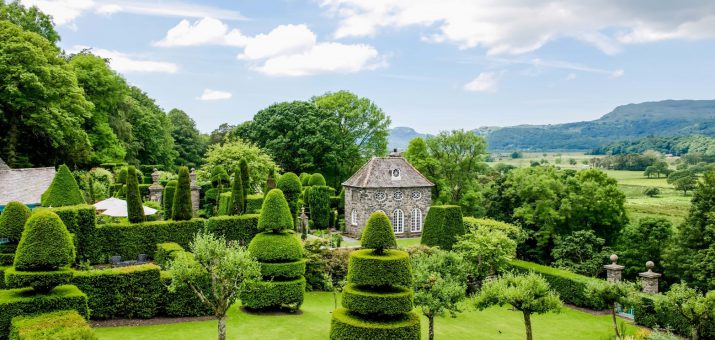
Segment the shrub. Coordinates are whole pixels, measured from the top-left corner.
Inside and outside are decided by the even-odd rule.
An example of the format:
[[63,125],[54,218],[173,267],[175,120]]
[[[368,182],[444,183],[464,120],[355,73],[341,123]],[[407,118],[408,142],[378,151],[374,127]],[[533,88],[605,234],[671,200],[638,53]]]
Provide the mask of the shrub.
[[397,250],[388,250],[379,255],[374,253],[371,249],[362,249],[353,252],[350,256],[348,267],[348,272],[347,279],[350,283],[362,286],[378,287],[389,286],[401,286],[410,287],[412,284],[412,273],[410,269],[410,261],[409,256],[406,252]]
[[127,186],[127,214],[129,222],[136,223],[143,222],[145,219],[144,211],[142,203],[142,199],[139,190],[139,185],[137,181],[136,170],[133,166],[128,167]]
[[[160,314],[172,317],[183,317],[208,316],[213,314],[211,309],[199,300],[189,286],[182,286],[173,291],[165,289],[162,294]],[[167,287],[171,284],[172,278],[171,272],[162,270],[161,275],[162,286]],[[210,287],[209,277],[205,277],[204,281],[198,284],[203,287]],[[203,288],[202,291],[207,291],[208,288]]]
[[369,218],[360,239],[362,247],[374,249],[378,253],[382,252],[384,249],[396,247],[396,242],[392,226],[390,221],[386,214],[378,211],[372,214]]
[[283,193],[289,205],[291,212],[291,216],[296,216],[298,213],[298,199],[302,191],[302,185],[300,180],[296,174],[291,172],[287,172],[279,177],[277,184],[277,189],[280,189]]
[[9,340],[38,339],[70,339],[91,340],[98,339],[93,330],[84,318],[75,311],[71,310],[46,313],[34,316],[20,316],[12,319]]
[[175,180],[170,180],[165,187],[163,193],[162,192],[163,209],[165,213],[165,216],[170,217],[172,216],[172,210],[173,200],[177,185],[178,182]]
[[397,315],[410,312],[413,308],[414,292],[410,289],[403,287],[395,287],[389,290],[377,293],[363,289],[354,284],[347,284],[343,289],[342,306],[347,309],[355,313],[365,315]]
[[77,261],[89,259],[96,255],[91,254],[96,250],[90,246],[91,239],[96,227],[96,210],[93,205],[79,205],[54,208],[49,209],[60,217],[69,232],[74,235],[74,241],[76,248]]
[[42,193],[41,204],[45,207],[56,207],[81,204],[86,203],[75,179],[68,167],[63,164],[59,168],[46,192]]
[[526,232],[520,227],[513,224],[491,219],[470,217],[463,217],[464,227],[465,225],[465,231],[481,229],[492,230],[498,230],[504,233],[512,240],[516,241],[517,245],[523,243],[526,239]]
[[36,293],[46,293],[51,291],[54,287],[69,283],[73,274],[69,268],[62,268],[57,270],[47,271],[18,271],[14,268],[8,268],[5,272],[5,282],[8,288],[16,288],[31,287]]
[[[264,200],[264,196],[260,194],[254,194],[252,195],[248,195],[246,198],[246,212],[244,213],[251,214],[259,214]],[[290,207],[290,202],[289,205]]]
[[189,170],[187,167],[179,167],[179,177],[177,181],[177,185],[172,205],[172,213],[171,218],[178,221],[183,220],[190,220],[193,215],[191,195],[191,184]]
[[460,206],[448,205],[441,206],[431,206],[425,219],[421,240],[421,243],[430,246],[437,246],[444,250],[451,250],[459,235],[463,235],[465,231],[461,210]]
[[659,195],[660,193],[660,189],[656,187],[649,187],[645,189],[643,193],[647,196],[651,197],[655,197]]
[[241,173],[237,171],[234,174],[234,179],[232,187],[231,196],[229,203],[228,215],[240,215],[246,212],[245,208],[246,204],[245,202],[246,196],[244,193],[244,188],[241,177]]
[[302,276],[306,270],[306,259],[301,259],[293,262],[279,262],[275,263],[265,262],[261,263],[261,273],[264,277],[271,278],[279,280],[290,279]]
[[557,292],[563,301],[576,306],[602,310],[607,307],[603,302],[590,298],[586,293],[586,289],[589,284],[601,282],[602,280],[581,275],[576,274],[568,271],[540,265],[525,261],[515,260],[511,262],[512,268],[518,272],[528,273],[529,272],[535,272],[543,276],[549,284],[552,289]]
[[249,290],[241,292],[241,301],[246,308],[255,309],[260,309],[280,307],[284,306],[293,309],[298,309],[303,302],[306,283],[304,276],[301,276],[295,279],[284,281],[261,281],[251,282]]
[[306,202],[309,207],[310,217],[314,224],[314,228],[323,229],[330,227],[330,216],[331,212],[330,205],[330,195],[333,190],[326,186],[316,186],[318,185],[307,188],[305,194]]
[[256,235],[250,243],[248,249],[255,258],[262,262],[291,262],[299,260],[303,258],[303,253],[300,241],[292,231],[287,231],[282,233],[260,233]]
[[299,177],[301,184],[304,187],[306,187],[310,185],[309,183],[310,181],[311,175],[307,173],[301,173]]
[[293,219],[287,202],[282,192],[278,189],[273,189],[266,196],[263,203],[259,219],[258,226],[259,230],[264,231],[278,231],[286,229],[293,229]]
[[35,212],[31,215],[27,222],[15,255],[14,265],[17,270],[22,271],[41,271],[54,270],[72,263],[75,258],[75,248],[69,232],[63,222],[54,212],[47,210],[43,210]]
[[250,243],[253,238],[259,232],[258,225],[259,215],[255,214],[247,214],[239,216],[223,216],[211,217],[206,224],[206,231],[213,233],[218,236],[222,236],[227,240],[233,240],[238,242],[243,245]]
[[30,215],[30,209],[22,203],[15,201],[10,201],[5,207],[0,216],[0,237],[8,238],[12,242],[19,242],[26,222]]
[[76,287],[71,285],[63,285],[55,288],[46,295],[33,295],[31,288],[0,290],[0,339],[6,338],[9,333],[11,321],[14,317],[65,310],[76,310],[82,317],[89,318],[89,312],[86,295]]
[[156,252],[154,256],[155,263],[163,268],[167,268],[169,262],[173,260],[179,252],[183,252],[185,249],[178,244],[174,242],[167,242],[163,243],[157,244],[157,248]]
[[336,340],[343,339],[420,339],[420,320],[416,313],[409,313],[403,314],[396,318],[382,319],[372,319],[361,317],[359,314],[353,313],[344,308],[339,308],[333,311],[332,316],[330,335],[330,339]]
[[140,265],[100,270],[76,271],[72,283],[87,295],[93,319],[132,318],[150,318],[158,314],[161,299],[166,288],[162,286],[160,278],[160,267],[153,264]]
[[322,174],[319,173],[315,173],[310,176],[310,178],[308,182],[308,186],[326,186],[326,181]]

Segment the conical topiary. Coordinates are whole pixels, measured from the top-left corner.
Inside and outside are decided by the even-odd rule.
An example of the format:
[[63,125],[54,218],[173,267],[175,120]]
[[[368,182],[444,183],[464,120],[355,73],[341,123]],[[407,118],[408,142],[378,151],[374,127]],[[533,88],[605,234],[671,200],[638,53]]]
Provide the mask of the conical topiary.
[[167,182],[167,183],[162,194],[162,198],[164,213],[166,217],[164,218],[170,218],[172,215],[172,208],[174,196],[176,190],[177,184],[177,180],[171,180]]
[[126,181],[127,189],[127,215],[130,223],[137,223],[144,222],[145,218],[143,204],[139,189],[139,185],[135,167],[131,166],[128,168],[127,183]]
[[20,240],[25,224],[31,213],[29,208],[20,202],[12,201],[8,203],[0,216],[0,237],[8,238],[12,243],[16,243]]
[[183,166],[179,168],[179,174],[173,200],[172,209],[172,220],[190,220],[193,216],[193,210],[191,196],[191,182],[189,170],[187,167]]
[[244,213],[245,201],[244,203],[245,197],[243,193],[243,186],[240,172],[236,171],[234,174],[234,179],[233,181],[231,195],[228,212],[228,215],[240,215]]
[[324,186],[326,185],[326,181],[323,175],[319,173],[315,173],[310,176],[310,178],[308,184],[310,186]]
[[75,179],[68,167],[63,164],[58,169],[58,170],[46,192],[42,194],[41,205],[47,207],[56,207],[82,204],[86,203]]
[[55,286],[69,282],[72,276],[72,272],[68,267],[75,260],[75,248],[70,234],[63,222],[54,212],[45,209],[34,212],[27,221],[15,254],[14,267],[6,272],[6,281],[9,287],[14,288],[29,286],[38,292],[44,293],[52,290]]
[[287,172],[280,176],[277,182],[277,188],[282,191],[289,205],[291,212],[292,216],[297,216],[298,207],[297,206],[299,197],[302,191],[302,185],[300,180],[296,174],[291,172]]
[[267,194],[262,206],[258,228],[264,232],[256,235],[250,243],[248,249],[253,256],[261,263],[261,272],[264,280],[251,282],[248,288],[241,293],[241,300],[244,306],[253,309],[263,309],[287,306],[293,309],[298,309],[303,301],[306,284],[304,276],[306,267],[302,246],[296,235],[292,230],[293,223],[287,201],[279,189],[273,189]]
[[347,284],[343,290],[342,307],[333,312],[330,334],[330,339],[420,339],[420,318],[412,311],[414,295],[412,288],[412,276],[409,256],[406,252],[389,248],[394,247],[396,242],[389,218],[382,212],[375,212],[370,217],[361,239],[363,249],[352,252],[349,258]]

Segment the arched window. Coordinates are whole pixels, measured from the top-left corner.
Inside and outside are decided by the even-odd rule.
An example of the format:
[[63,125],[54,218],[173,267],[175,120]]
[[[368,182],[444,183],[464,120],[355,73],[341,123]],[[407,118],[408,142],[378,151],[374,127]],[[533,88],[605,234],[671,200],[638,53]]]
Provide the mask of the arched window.
[[352,225],[357,225],[358,223],[358,214],[356,210],[354,208],[351,213],[351,219]]
[[393,229],[394,233],[398,234],[404,232],[404,214],[402,210],[398,209],[396,209],[393,213]]
[[411,221],[411,232],[421,232],[422,226],[422,213],[420,209],[416,208],[412,210]]

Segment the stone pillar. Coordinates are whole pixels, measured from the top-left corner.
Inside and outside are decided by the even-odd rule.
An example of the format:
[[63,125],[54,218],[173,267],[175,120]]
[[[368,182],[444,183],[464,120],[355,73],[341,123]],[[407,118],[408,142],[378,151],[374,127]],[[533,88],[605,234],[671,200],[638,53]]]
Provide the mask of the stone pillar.
[[307,239],[308,230],[308,226],[309,224],[307,215],[305,213],[305,206],[301,207],[301,214],[299,218],[300,220],[300,225],[301,239],[303,240]]
[[610,260],[613,262],[609,265],[604,265],[603,268],[605,268],[607,272],[607,280],[611,282],[617,282],[621,281],[622,276],[622,272],[625,267],[617,264],[618,257],[615,253],[610,256]]
[[156,202],[161,203],[163,191],[164,187],[159,184],[159,178],[160,172],[154,167],[152,175],[151,173],[152,179],[152,184],[149,188],[149,196],[150,200]]
[[195,168],[192,168],[190,173],[191,185],[191,192],[192,208],[194,216],[196,216],[199,208],[200,192],[201,187],[196,184],[196,175]]
[[654,267],[654,262],[649,260],[646,264],[647,272],[639,273],[640,278],[641,276],[642,292],[650,294],[658,294],[658,286],[659,278],[663,274],[653,272],[652,270]]

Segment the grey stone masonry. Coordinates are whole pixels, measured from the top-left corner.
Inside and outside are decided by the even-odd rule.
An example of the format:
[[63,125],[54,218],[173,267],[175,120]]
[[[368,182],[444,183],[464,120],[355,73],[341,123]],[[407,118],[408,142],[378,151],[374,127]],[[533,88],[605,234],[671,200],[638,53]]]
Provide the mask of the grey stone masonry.
[[201,187],[196,184],[196,175],[195,168],[192,168],[190,173],[191,183],[191,194],[192,208],[194,216],[196,216],[199,208],[200,195],[200,191]]
[[152,174],[151,173],[152,179],[152,184],[149,188],[149,192],[150,200],[156,202],[161,202],[164,187],[159,184],[159,177],[160,173],[159,172],[155,167],[154,170]]
[[641,276],[642,292],[650,294],[658,294],[658,286],[659,278],[663,275],[652,271],[655,265],[653,261],[646,262],[647,272],[639,273],[640,278]]
[[345,191],[345,218],[346,232],[351,235],[360,236],[370,215],[377,211],[382,211],[391,219],[396,237],[412,237],[421,235],[423,223],[432,202],[431,195],[431,190],[434,185],[421,174],[395,150],[387,157],[374,157],[343,184]]
[[605,268],[607,272],[607,280],[611,282],[617,282],[621,281],[622,276],[622,272],[625,267],[617,264],[618,257],[615,253],[610,256],[610,260],[613,262],[609,265],[604,265],[603,268]]

